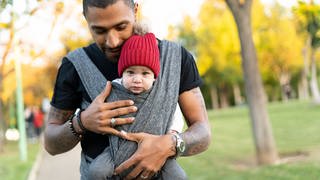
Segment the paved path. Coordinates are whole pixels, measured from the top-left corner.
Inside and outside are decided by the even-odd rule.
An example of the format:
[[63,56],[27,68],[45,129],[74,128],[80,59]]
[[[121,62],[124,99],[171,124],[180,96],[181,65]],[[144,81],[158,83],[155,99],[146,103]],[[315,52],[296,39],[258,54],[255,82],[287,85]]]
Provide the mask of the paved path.
[[49,154],[43,149],[41,150],[39,155],[38,156],[35,164],[29,176],[29,180],[80,180],[79,166],[80,164],[80,155],[81,149],[80,145],[77,145],[74,149],[66,153],[65,153],[58,155],[52,156]]

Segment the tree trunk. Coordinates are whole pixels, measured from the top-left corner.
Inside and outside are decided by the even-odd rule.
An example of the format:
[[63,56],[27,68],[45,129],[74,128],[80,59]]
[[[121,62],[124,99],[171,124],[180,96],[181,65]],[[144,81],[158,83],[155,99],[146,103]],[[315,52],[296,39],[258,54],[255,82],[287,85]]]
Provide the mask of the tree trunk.
[[311,72],[310,87],[313,99],[316,104],[320,104],[320,95],[318,86],[317,77],[317,70],[315,58],[315,51],[317,50],[312,48],[311,51]]
[[[3,105],[1,95],[0,98],[0,152],[2,152],[4,148],[5,134],[5,124],[4,126],[5,122],[3,112]],[[3,85],[2,82],[3,84],[1,73],[0,76],[0,94],[2,94]]]
[[213,109],[219,109],[219,104],[218,97],[217,88],[214,86],[210,86],[210,91],[211,101]]
[[307,50],[308,49],[308,45],[307,45],[303,48],[302,53],[304,62],[304,66],[301,75],[301,79],[298,86],[299,95],[299,99],[302,100],[310,99],[308,98],[310,97],[309,92],[308,78],[309,70],[309,62]]
[[290,85],[290,75],[287,73],[281,73],[280,76],[279,80],[281,91],[281,97],[283,102],[287,102],[291,97],[292,91],[292,89]]
[[220,107],[223,108],[228,108],[229,106],[228,98],[228,94],[226,90],[225,91],[223,87],[221,91],[219,91],[220,103]]
[[250,115],[253,127],[252,126],[253,132],[255,145],[256,149],[257,159],[259,164],[274,164],[278,159],[278,155],[275,144],[270,123],[266,105],[266,96],[264,91],[260,74],[258,69],[257,58],[253,41],[252,37],[251,26],[251,10],[252,0],[239,1],[237,0],[226,0],[227,3],[233,15],[237,25],[240,42],[241,46],[242,66],[244,74],[245,85],[245,89],[247,101],[249,105]]
[[235,105],[239,105],[243,104],[243,98],[242,100],[241,92],[240,88],[238,84],[234,84],[233,86],[233,90],[234,98]]

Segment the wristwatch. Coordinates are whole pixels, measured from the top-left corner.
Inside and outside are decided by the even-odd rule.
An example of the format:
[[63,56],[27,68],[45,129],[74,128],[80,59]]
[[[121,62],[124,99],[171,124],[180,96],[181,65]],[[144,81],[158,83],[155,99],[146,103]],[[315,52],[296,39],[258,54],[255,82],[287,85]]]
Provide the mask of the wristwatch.
[[177,133],[173,133],[174,136],[176,140],[176,148],[175,146],[176,150],[176,153],[175,158],[176,158],[183,154],[185,150],[185,143],[181,136],[179,136],[181,135]]

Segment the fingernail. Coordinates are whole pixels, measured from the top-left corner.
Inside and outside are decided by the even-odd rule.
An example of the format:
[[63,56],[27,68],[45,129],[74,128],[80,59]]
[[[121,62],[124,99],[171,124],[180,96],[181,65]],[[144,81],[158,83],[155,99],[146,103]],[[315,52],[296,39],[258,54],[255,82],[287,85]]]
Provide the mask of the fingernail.
[[136,119],[133,117],[131,117],[130,120],[133,121]]
[[134,103],[134,101],[130,101],[130,105],[133,105]]
[[127,132],[123,130],[119,131],[122,133],[120,134],[127,135]]

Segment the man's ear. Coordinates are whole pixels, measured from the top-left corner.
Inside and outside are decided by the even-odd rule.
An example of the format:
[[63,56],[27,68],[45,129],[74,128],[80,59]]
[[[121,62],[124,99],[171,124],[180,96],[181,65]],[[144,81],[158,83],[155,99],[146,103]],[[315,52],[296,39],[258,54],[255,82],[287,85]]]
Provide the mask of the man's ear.
[[137,2],[134,4],[134,9],[135,19],[137,19],[138,12],[139,6]]

